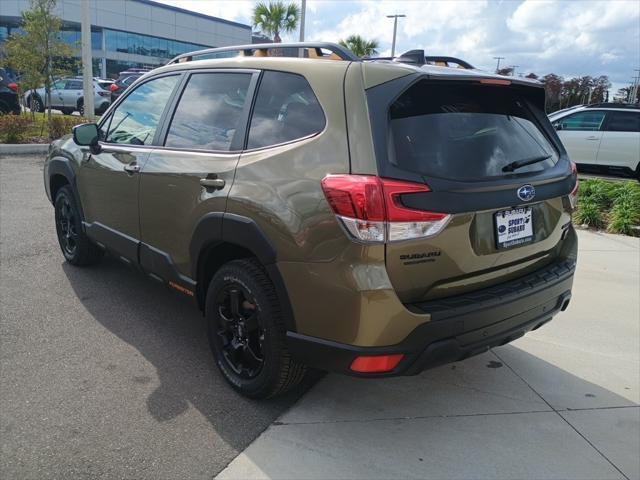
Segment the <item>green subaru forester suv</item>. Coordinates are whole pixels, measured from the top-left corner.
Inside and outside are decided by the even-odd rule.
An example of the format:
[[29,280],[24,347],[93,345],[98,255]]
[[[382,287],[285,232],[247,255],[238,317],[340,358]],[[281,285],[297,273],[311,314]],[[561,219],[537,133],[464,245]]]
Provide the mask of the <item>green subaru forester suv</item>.
[[242,394],[258,399],[276,395],[298,383],[310,367],[364,377],[411,375],[431,367],[460,360],[511,341],[544,324],[569,305],[578,245],[571,218],[577,195],[577,173],[544,112],[545,90],[535,81],[434,64],[418,50],[392,60],[363,60],[334,44],[276,44],[210,49],[183,55],[138,79],[97,123],[76,126],[73,136],[52,143],[44,169],[46,191],[55,208],[56,231],[65,260],[78,267],[97,263],[105,251],[179,293],[192,297],[205,315],[214,359],[226,380]]

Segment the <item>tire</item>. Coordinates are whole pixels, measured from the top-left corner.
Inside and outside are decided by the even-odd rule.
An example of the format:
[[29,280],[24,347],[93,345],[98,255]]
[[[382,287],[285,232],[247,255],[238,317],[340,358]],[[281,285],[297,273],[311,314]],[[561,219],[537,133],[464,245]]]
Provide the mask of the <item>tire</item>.
[[69,108],[60,108],[61,112],[65,115],[70,115],[72,114],[74,110]]
[[79,112],[80,116],[84,116],[84,104],[83,99],[80,99],[77,104],[77,111]]
[[36,96],[34,97],[29,97],[28,99],[27,106],[31,107],[33,104],[33,111],[36,112],[44,112],[44,105],[40,97]]
[[636,179],[640,182],[640,163],[639,163],[636,169],[635,174]]
[[249,398],[262,399],[282,394],[297,384],[304,378],[307,368],[291,358],[285,343],[285,328],[280,307],[274,287],[260,263],[255,259],[238,259],[225,264],[216,272],[208,287],[205,309],[209,340],[215,361],[224,378],[236,391]]
[[92,242],[86,235],[82,227],[81,218],[72,190],[68,185],[60,188],[56,195],[55,202],[55,215],[56,231],[60,247],[65,258],[70,264],[77,266],[84,266],[98,263],[104,254],[103,250]]

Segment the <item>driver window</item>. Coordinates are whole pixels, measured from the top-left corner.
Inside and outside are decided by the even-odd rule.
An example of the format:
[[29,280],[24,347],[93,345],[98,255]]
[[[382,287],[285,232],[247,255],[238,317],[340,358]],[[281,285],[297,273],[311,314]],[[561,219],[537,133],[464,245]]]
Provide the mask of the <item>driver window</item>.
[[104,140],[108,143],[138,145],[148,145],[152,143],[162,114],[168,100],[179,78],[178,74],[151,80],[139,86],[126,97],[118,106],[109,120],[102,126],[109,126]]

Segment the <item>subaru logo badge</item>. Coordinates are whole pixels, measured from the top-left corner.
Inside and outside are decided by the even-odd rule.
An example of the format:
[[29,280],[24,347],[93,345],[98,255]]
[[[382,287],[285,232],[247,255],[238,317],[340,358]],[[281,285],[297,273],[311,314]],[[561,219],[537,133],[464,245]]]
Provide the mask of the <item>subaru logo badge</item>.
[[532,185],[528,184],[521,186],[517,191],[517,195],[520,200],[527,202],[532,200],[535,196],[535,189]]

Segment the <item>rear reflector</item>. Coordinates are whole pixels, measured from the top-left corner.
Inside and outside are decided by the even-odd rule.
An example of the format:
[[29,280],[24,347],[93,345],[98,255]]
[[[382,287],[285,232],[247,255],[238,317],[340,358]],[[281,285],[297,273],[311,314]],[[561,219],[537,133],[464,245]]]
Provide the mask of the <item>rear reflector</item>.
[[429,187],[423,184],[380,178],[375,176],[342,174],[344,175],[327,175],[322,181],[322,188],[330,206],[351,236],[360,241],[370,243],[392,242],[435,235],[441,231],[448,222],[451,216],[447,214],[412,209],[404,206],[401,201],[401,195],[430,191]]
[[404,354],[392,354],[394,355],[372,356],[360,356],[354,359],[351,365],[350,369],[355,372],[362,373],[380,373],[392,371],[399,363],[404,358]]

